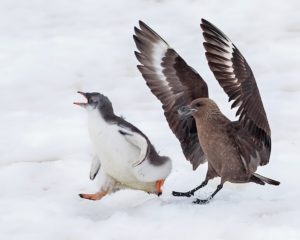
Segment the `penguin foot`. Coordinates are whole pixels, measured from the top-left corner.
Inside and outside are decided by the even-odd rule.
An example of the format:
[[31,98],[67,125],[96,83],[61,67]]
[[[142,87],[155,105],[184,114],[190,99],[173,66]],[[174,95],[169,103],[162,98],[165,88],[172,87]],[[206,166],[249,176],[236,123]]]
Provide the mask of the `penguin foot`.
[[93,194],[79,194],[79,197],[90,200],[94,200],[94,201],[102,199],[107,193],[107,191],[100,191],[98,192],[97,192]]
[[162,193],[162,189],[161,189],[163,185],[165,180],[163,179],[159,179],[161,180],[157,180],[156,183],[156,191],[158,196],[160,196]]

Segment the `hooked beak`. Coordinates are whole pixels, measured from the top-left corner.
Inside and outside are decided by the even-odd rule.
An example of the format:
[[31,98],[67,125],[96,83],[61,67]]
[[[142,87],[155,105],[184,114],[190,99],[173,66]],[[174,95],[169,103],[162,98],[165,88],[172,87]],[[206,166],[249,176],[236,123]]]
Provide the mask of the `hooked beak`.
[[[81,102],[74,102],[73,104],[83,107],[85,107],[89,104],[86,102],[87,103]],[[86,93],[80,91],[76,92],[82,95],[87,99],[87,97]]]
[[198,111],[196,109],[191,107],[192,106],[187,105],[189,106],[183,106],[178,109],[178,114],[184,117],[186,117],[191,116],[194,112]]

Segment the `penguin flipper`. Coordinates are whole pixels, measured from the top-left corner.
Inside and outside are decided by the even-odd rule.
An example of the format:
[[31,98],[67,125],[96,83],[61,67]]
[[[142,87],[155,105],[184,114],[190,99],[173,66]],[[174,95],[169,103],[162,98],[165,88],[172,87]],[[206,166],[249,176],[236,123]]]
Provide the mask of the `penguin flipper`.
[[132,163],[132,167],[135,167],[139,165],[148,157],[150,149],[148,140],[142,135],[136,132],[133,132],[122,128],[122,130],[119,130],[119,133],[124,136],[125,139],[131,144],[140,149],[140,154],[137,160]]
[[90,171],[90,179],[93,180],[94,180],[99,171],[100,167],[101,167],[101,163],[100,160],[97,155],[93,155],[95,156],[93,157]]

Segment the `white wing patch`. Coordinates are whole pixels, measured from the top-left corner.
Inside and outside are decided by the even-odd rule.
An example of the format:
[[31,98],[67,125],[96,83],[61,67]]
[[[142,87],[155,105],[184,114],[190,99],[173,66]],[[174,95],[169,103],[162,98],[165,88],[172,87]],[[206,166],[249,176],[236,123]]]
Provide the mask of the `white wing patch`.
[[165,42],[161,41],[157,42],[153,45],[153,51],[151,55],[151,59],[154,61],[152,63],[155,69],[156,74],[159,75],[160,79],[163,83],[164,86],[168,87],[169,90],[171,90],[169,86],[165,76],[163,72],[163,67],[161,66],[162,60],[164,57],[169,47]]
[[140,149],[140,153],[138,159],[137,159],[133,162],[132,163],[132,167],[135,167],[141,164],[147,157],[149,153],[149,148],[147,140],[141,134],[134,132],[130,131],[127,129],[121,128],[123,129],[119,130],[120,134],[122,134],[127,141],[131,144]]

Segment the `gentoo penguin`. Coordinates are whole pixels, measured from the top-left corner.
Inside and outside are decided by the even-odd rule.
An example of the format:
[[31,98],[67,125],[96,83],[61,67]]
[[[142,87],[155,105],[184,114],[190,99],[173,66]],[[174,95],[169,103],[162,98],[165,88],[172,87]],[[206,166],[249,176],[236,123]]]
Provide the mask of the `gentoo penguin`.
[[90,93],[78,92],[87,99],[86,103],[73,102],[75,104],[84,107],[88,114],[88,126],[90,137],[93,143],[96,153],[93,159],[90,172],[90,179],[92,180],[99,174],[101,184],[99,191],[93,194],[80,194],[80,197],[92,200],[98,200],[110,193],[122,188],[128,188],[141,190],[159,195],[162,193],[161,188],[166,178],[170,173],[172,165],[169,157],[159,155],[145,134],[141,132],[138,128],[126,121],[121,117],[115,115],[111,101],[105,96],[99,93],[95,92]]
[[209,180],[215,177],[221,177],[221,181],[216,190],[206,199],[196,199],[195,204],[208,203],[223,186],[226,181],[234,183],[243,183],[252,182],[263,185],[267,183],[273,185],[280,185],[278,181],[267,178],[256,173],[257,167],[268,164],[271,151],[271,132],[260,95],[252,70],[241,53],[226,35],[211,23],[202,19],[201,27],[205,41],[204,45],[209,66],[222,88],[229,97],[229,101],[233,101],[232,108],[238,107],[236,115],[240,117],[238,121],[231,121],[222,114],[214,101],[209,98],[207,84],[197,72],[185,62],[173,48],[154,31],[143,22],[139,21],[139,28],[135,28],[134,40],[139,51],[134,53],[141,64],[138,68],[152,92],[162,103],[165,115],[171,129],[179,140],[186,159],[190,161],[194,170],[202,163],[208,162],[208,168],[206,178],[199,186],[188,192],[173,192],[173,196],[182,196],[191,197],[199,189],[205,186]]

